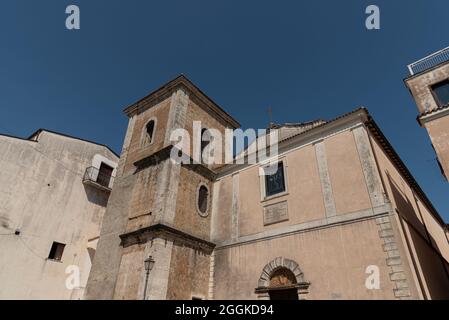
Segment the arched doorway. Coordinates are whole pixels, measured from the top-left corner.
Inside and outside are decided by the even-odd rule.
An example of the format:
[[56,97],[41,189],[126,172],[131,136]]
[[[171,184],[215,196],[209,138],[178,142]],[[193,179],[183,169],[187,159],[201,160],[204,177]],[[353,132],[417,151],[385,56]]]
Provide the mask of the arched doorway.
[[295,276],[288,268],[282,267],[273,272],[270,279],[269,294],[270,300],[299,300],[296,286],[297,282]]
[[305,295],[308,293],[309,282],[305,281],[303,273],[295,261],[281,257],[278,257],[265,266],[259,279],[259,285],[256,289],[256,294],[258,294],[259,299],[282,300],[298,300],[305,299]]

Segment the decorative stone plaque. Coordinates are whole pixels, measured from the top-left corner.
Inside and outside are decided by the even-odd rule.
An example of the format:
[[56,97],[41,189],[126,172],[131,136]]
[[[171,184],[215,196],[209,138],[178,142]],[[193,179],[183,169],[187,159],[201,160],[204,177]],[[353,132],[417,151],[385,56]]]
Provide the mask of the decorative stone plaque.
[[266,206],[263,208],[264,214],[264,225],[268,225],[281,222],[288,220],[287,201],[283,201],[278,203]]

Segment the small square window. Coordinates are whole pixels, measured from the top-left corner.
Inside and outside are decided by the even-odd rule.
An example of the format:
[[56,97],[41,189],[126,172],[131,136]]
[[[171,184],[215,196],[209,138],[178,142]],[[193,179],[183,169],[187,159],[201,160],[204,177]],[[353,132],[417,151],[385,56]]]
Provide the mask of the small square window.
[[56,242],[53,242],[48,258],[48,259],[52,260],[61,261],[64,249],[65,248],[65,244],[60,243]]
[[445,80],[445,81],[439,83],[432,86],[432,90],[439,106],[440,107],[448,106],[449,104],[449,80]]
[[278,162],[277,164],[264,168],[265,174],[265,197],[269,197],[286,191],[285,184],[284,171],[284,167],[283,162]]

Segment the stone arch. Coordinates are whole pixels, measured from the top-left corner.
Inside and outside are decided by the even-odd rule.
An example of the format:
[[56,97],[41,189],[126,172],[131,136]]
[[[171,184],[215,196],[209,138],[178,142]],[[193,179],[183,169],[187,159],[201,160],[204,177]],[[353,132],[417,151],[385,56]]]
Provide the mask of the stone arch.
[[281,269],[286,269],[290,271],[294,276],[297,282],[293,285],[298,289],[298,297],[303,300],[306,293],[307,295],[310,283],[306,281],[304,274],[301,269],[298,263],[293,260],[282,257],[278,257],[265,265],[261,274],[258,281],[258,286],[256,289],[256,293],[259,297],[259,299],[264,299],[269,298],[268,292],[270,291],[270,282],[273,274],[277,271]]

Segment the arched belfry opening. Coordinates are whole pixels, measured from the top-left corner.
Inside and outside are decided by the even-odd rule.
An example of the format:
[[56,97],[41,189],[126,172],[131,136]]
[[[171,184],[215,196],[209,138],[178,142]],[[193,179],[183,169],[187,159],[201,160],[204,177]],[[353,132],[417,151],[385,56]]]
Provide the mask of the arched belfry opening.
[[306,281],[303,273],[299,266],[295,261],[281,257],[278,257],[270,262],[264,267],[258,282],[258,286],[255,291],[259,299],[270,300],[301,300],[305,299],[307,294],[310,283]]

